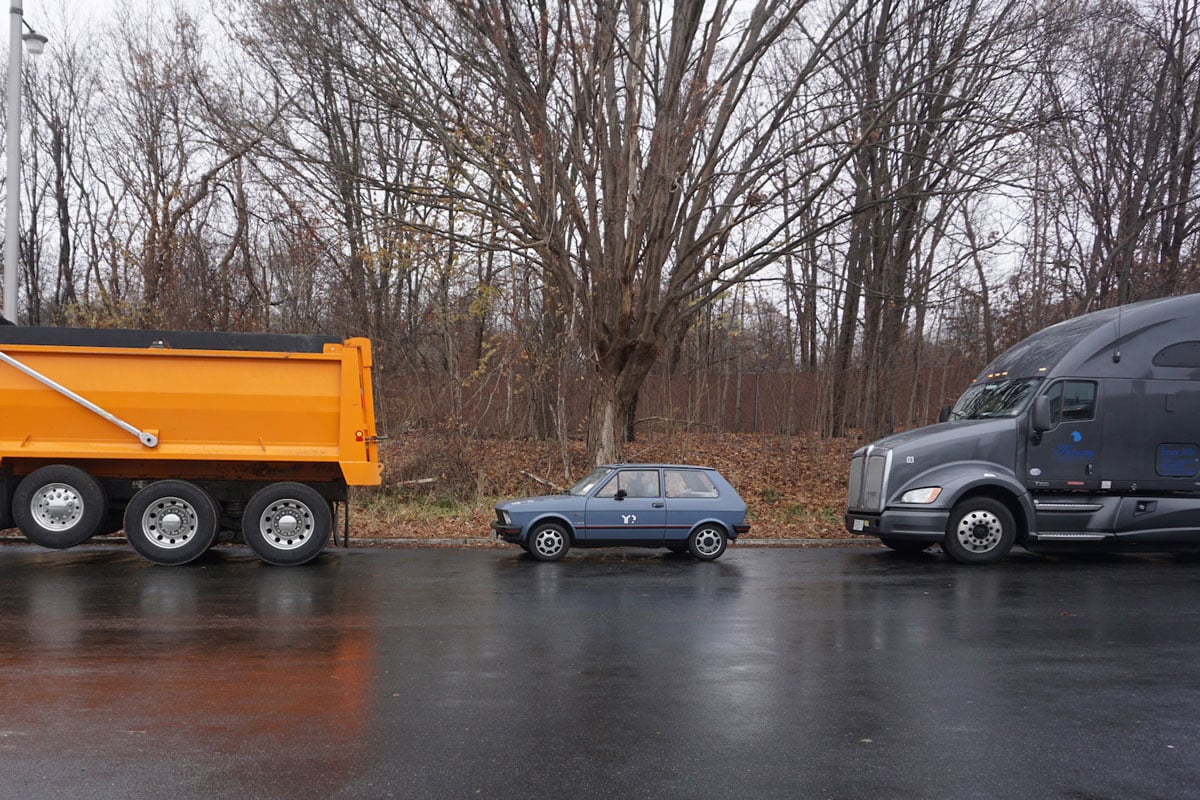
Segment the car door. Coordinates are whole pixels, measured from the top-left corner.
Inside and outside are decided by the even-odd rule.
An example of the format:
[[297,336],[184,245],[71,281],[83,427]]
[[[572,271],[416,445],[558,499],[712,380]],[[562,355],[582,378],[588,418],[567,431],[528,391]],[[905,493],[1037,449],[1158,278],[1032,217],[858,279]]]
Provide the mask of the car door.
[[666,509],[662,495],[660,470],[642,467],[618,470],[588,498],[585,509],[585,539],[590,542],[635,543],[654,543],[663,541]]

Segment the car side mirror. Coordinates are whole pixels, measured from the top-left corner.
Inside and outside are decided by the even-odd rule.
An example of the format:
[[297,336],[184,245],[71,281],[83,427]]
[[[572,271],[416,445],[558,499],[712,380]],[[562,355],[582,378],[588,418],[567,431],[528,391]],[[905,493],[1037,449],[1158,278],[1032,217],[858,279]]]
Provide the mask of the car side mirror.
[[948,404],[943,404],[939,412],[938,423],[944,423],[950,419],[951,406]]
[[627,491],[624,489],[618,489],[614,495],[614,499],[619,501],[624,500],[627,496]]
[[1047,395],[1042,395],[1035,398],[1032,408],[1031,417],[1031,427],[1035,433],[1040,434],[1051,429],[1051,422],[1050,399]]

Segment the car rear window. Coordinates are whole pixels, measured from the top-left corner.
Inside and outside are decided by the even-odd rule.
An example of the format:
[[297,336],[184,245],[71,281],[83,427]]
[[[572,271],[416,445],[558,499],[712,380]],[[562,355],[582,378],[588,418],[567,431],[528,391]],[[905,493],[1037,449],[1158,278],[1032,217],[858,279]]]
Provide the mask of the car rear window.
[[664,470],[664,480],[666,487],[666,498],[714,498],[718,496],[718,490],[706,473],[692,470]]

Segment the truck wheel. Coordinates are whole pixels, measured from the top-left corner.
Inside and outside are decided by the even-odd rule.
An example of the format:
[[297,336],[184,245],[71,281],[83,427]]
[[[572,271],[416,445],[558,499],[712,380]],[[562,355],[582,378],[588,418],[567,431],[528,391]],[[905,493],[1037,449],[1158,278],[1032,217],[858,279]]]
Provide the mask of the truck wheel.
[[727,544],[727,536],[724,530],[718,524],[703,525],[692,532],[687,541],[688,549],[692,556],[703,561],[713,561],[720,557],[725,551]]
[[943,549],[950,558],[960,563],[971,564],[986,564],[998,562],[1010,551],[1015,541],[1016,527],[1012,514],[1002,502],[986,497],[976,497],[961,501],[952,510],[943,543]]
[[310,486],[292,482],[282,482],[269,485],[256,493],[246,505],[242,519],[242,532],[247,545],[265,562],[276,565],[299,565],[312,560],[324,549],[332,529],[332,514],[330,503]]
[[86,472],[76,467],[64,465],[52,465],[37,469],[19,483],[13,497],[12,515],[17,525],[28,540],[44,547],[62,549],[73,547],[89,539],[97,532],[107,513],[107,497],[99,483]]
[[560,525],[553,523],[546,523],[537,526],[529,533],[527,543],[527,550],[534,559],[545,562],[557,561],[564,557],[570,548],[571,544],[570,536]]
[[215,539],[218,530],[219,510],[216,503],[206,490],[194,484],[179,480],[162,480],[150,484],[136,493],[126,507],[124,518],[125,535],[134,550],[151,562],[166,565],[182,565],[194,560],[208,550]]

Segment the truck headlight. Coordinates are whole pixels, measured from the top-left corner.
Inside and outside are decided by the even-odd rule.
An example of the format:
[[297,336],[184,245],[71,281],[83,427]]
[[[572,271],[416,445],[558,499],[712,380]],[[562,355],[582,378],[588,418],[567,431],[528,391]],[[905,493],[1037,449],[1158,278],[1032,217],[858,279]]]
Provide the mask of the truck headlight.
[[921,504],[933,503],[941,493],[941,487],[925,487],[907,491],[900,497],[900,502],[904,503]]

